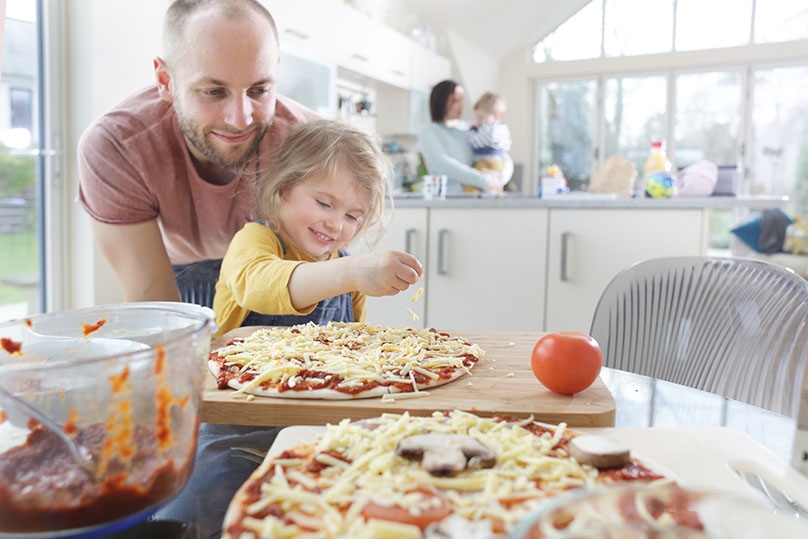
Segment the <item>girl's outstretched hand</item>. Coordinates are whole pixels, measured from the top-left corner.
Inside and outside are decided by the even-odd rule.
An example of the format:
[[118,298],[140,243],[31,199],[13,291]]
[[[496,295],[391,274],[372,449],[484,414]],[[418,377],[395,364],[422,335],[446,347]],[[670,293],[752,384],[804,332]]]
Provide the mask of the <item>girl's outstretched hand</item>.
[[423,273],[423,267],[417,258],[405,252],[388,249],[350,256],[345,259],[351,261],[351,272],[353,276],[354,284],[353,289],[369,296],[383,296],[394,295],[406,289],[417,281]]

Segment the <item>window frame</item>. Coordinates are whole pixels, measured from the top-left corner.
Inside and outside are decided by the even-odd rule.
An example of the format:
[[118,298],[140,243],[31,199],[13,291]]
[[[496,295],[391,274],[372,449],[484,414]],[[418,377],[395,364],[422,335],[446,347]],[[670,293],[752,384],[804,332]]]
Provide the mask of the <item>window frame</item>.
[[537,193],[539,173],[539,151],[543,143],[539,129],[540,119],[539,86],[544,84],[595,79],[598,83],[598,95],[596,101],[596,121],[594,170],[604,162],[605,132],[604,100],[605,79],[610,78],[664,75],[668,77],[668,89],[666,113],[666,137],[669,155],[674,155],[675,148],[669,144],[674,143],[675,107],[675,76],[679,74],[709,72],[739,71],[742,76],[742,100],[738,147],[737,146],[740,184],[739,194],[749,194],[752,180],[749,176],[749,156],[746,150],[751,139],[754,74],[757,70],[784,67],[808,67],[808,39],[788,42],[757,44],[700,51],[675,52],[626,57],[605,57],[583,60],[546,62],[527,66],[527,77],[531,81],[533,116],[531,155],[531,180],[527,187],[529,193]]

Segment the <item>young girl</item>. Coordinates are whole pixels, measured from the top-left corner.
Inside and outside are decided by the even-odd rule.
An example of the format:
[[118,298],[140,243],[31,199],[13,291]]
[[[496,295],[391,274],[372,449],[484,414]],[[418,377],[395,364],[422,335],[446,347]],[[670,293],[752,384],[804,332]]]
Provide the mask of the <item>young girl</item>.
[[404,252],[388,250],[351,256],[341,250],[361,232],[379,221],[389,180],[388,162],[371,135],[341,123],[325,120],[317,120],[296,126],[280,149],[273,176],[260,179],[257,189],[258,222],[246,224],[234,237],[223,260],[213,305],[220,335],[240,326],[257,325],[293,325],[312,321],[316,323],[365,321],[365,296],[394,295],[415,283],[422,273],[422,266],[416,258]]

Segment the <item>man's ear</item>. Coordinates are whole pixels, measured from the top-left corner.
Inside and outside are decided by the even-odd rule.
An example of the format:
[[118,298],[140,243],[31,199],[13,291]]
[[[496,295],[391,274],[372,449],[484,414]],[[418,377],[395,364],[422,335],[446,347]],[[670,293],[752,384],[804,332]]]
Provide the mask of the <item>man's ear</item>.
[[164,100],[171,103],[173,102],[173,96],[171,90],[171,76],[164,60],[160,57],[156,57],[153,62],[156,81],[159,95]]

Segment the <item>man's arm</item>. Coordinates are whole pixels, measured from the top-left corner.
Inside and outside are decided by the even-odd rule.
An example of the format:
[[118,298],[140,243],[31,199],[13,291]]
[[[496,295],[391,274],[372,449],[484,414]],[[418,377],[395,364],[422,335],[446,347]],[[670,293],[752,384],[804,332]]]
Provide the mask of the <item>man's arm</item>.
[[126,302],[145,301],[180,301],[180,296],[171,264],[166,251],[156,219],[136,224],[116,225],[107,224],[91,219],[93,233],[101,251],[114,270],[124,292],[124,298]]

